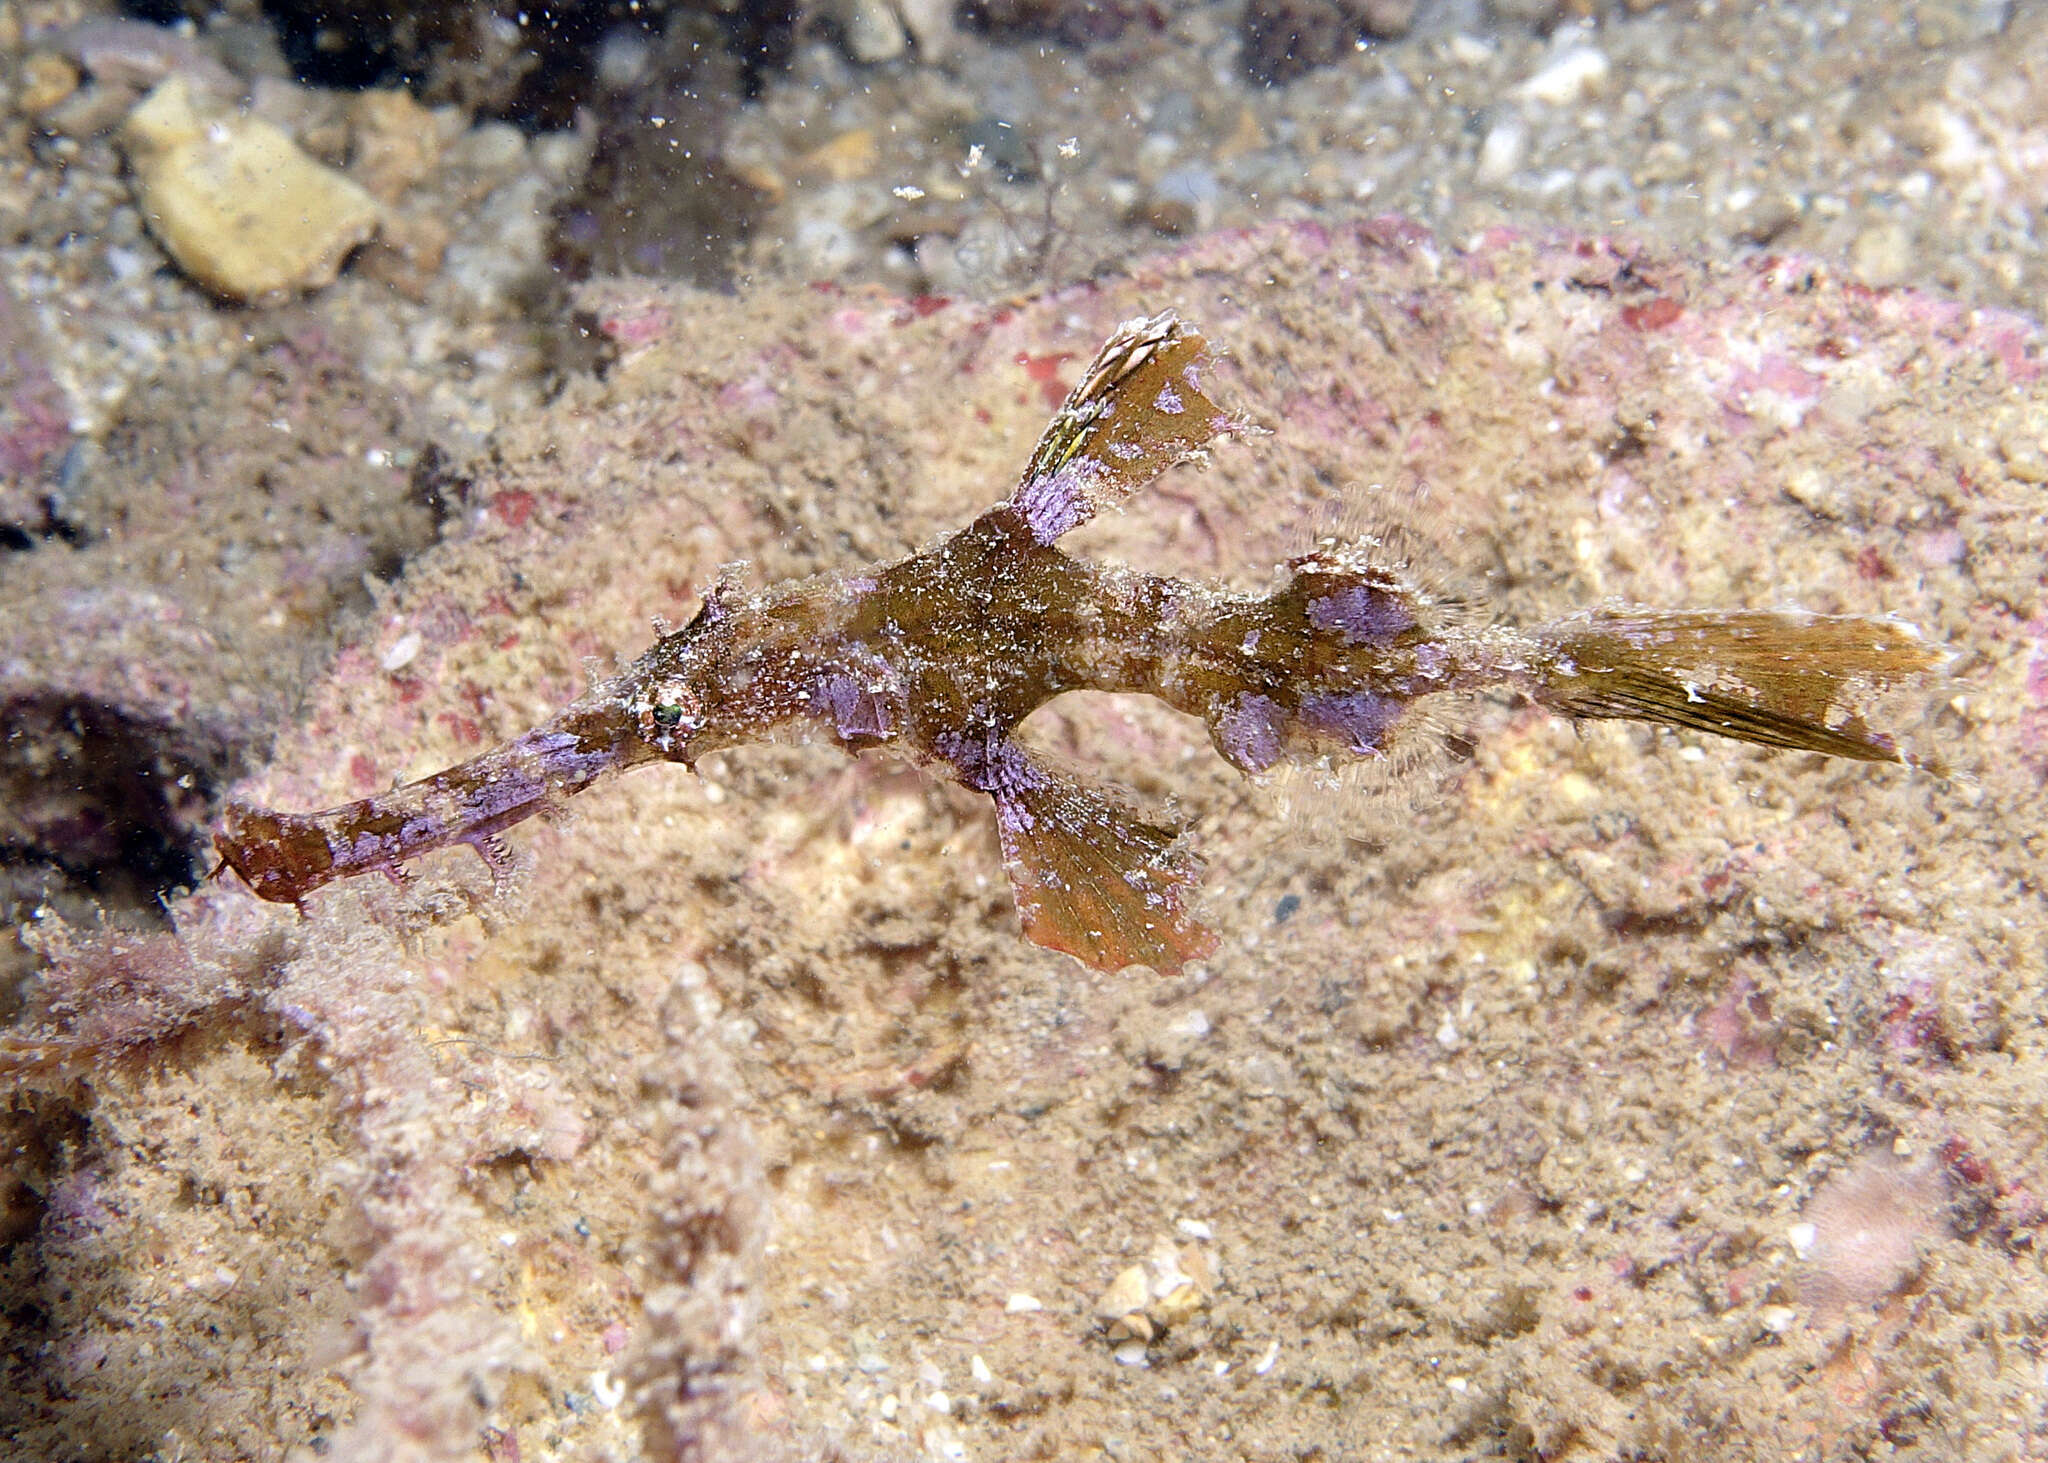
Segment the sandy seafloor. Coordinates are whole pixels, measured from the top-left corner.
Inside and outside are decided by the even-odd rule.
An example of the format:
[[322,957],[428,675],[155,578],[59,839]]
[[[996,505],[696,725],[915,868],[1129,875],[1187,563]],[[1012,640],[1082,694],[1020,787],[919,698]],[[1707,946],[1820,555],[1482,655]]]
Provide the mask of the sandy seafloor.
[[[62,398],[77,438],[15,496],[5,559],[10,1014],[0,1435],[18,1458],[2033,1458],[2047,1445],[2042,852],[2048,697],[2041,496],[2048,460],[2037,227],[2048,198],[2048,28],[2025,6],[1661,7],[1561,33],[1426,6],[1413,33],[1275,90],[1238,80],[1228,13],[1191,11],[1095,56],[964,36],[946,63],[855,68],[821,40],[726,138],[765,202],[737,294],[642,280],[534,290],[532,209],[574,180],[580,153],[452,119],[399,206],[448,228],[436,268],[371,257],[307,300],[260,312],[214,304],[164,266],[105,138],[52,140],[11,112],[4,159],[12,409]],[[1528,624],[1603,600],[1899,614],[1953,653],[1943,675],[1875,711],[1954,775],[1843,765],[1611,723],[1572,728],[1504,696],[1461,709],[1471,751],[1412,803],[1244,789],[1188,723],[1142,702],[1061,703],[1032,736],[1196,822],[1220,953],[1178,978],[1096,975],[1018,939],[986,806],[911,770],[818,747],[768,747],[613,781],[516,833],[509,888],[462,850],[315,895],[302,917],[223,882],[152,898],[226,792],[297,809],[356,798],[520,732],[692,606],[723,562],[763,582],[904,553],[1001,496],[1071,376],[1116,321],[1172,305],[1228,351],[1215,391],[1268,429],[1085,531],[1081,551],[1249,586],[1321,530],[1393,522],[1490,613]],[[996,87],[1049,145],[1078,140],[1044,239],[1045,183],[960,179],[951,141]],[[1175,1296],[1150,1343],[1112,1340],[1094,1312],[1119,1272],[1145,1263]],[[1552,99],[1522,84],[1588,48],[1609,70]],[[0,10],[14,55],[71,8]],[[907,233],[873,210],[937,199],[956,213]]]

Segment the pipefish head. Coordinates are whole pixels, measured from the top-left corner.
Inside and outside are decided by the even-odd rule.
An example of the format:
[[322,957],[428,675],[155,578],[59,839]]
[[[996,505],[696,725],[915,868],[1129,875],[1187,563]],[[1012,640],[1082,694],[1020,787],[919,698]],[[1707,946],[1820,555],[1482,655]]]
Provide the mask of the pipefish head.
[[728,571],[710,591],[698,613],[682,629],[663,635],[630,672],[626,709],[642,742],[660,758],[693,767],[698,757],[738,739],[744,728],[733,725],[736,709],[734,705],[735,604]]
[[692,766],[702,750],[696,744],[711,720],[700,692],[686,681],[663,681],[648,685],[631,704],[641,739],[664,759]]
[[[687,630],[658,644],[659,664],[646,667],[650,674],[635,678],[637,685],[627,707],[641,741],[661,759],[693,766],[700,756],[711,750],[720,697],[714,655],[701,637],[693,644],[671,644],[690,634]],[[720,746],[732,738],[718,737]]]

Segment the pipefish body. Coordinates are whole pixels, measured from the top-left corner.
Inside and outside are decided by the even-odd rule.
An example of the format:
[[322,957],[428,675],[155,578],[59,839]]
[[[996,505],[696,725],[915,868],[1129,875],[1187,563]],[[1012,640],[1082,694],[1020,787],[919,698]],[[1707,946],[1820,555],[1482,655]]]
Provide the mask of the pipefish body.
[[503,870],[502,831],[613,773],[660,760],[689,766],[718,749],[780,737],[823,735],[850,751],[887,750],[989,796],[1025,937],[1102,971],[1140,964],[1168,973],[1214,952],[1217,937],[1189,912],[1202,870],[1182,831],[1136,810],[1117,794],[1027,753],[1013,734],[1036,707],[1075,689],[1142,693],[1205,721],[1217,752],[1250,777],[1284,764],[1387,758],[1426,719],[1430,701],[1490,687],[1511,687],[1562,717],[1635,719],[1840,758],[1921,765],[1855,714],[1854,697],[1934,666],[1940,654],[1901,621],[1785,612],[1594,610],[1531,629],[1477,625],[1369,539],[1328,540],[1284,565],[1271,592],[1252,594],[1080,560],[1057,547],[1062,536],[1249,425],[1205,395],[1206,341],[1170,311],[1126,323],[1108,340],[1052,420],[1012,494],[936,545],[891,563],[743,593],[722,577],[687,626],[662,636],[638,661],[518,739],[430,777],[325,812],[288,813],[230,804],[215,838],[222,861],[263,898],[297,904],[328,882],[377,871],[398,879],[407,860],[459,842]]

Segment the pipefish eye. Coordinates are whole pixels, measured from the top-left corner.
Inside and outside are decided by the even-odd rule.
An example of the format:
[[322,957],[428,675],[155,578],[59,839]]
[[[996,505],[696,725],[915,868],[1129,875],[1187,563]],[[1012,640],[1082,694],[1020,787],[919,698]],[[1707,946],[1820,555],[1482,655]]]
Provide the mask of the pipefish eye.
[[671,729],[679,725],[683,715],[683,708],[680,704],[667,703],[653,705],[652,716],[656,724],[664,728]]

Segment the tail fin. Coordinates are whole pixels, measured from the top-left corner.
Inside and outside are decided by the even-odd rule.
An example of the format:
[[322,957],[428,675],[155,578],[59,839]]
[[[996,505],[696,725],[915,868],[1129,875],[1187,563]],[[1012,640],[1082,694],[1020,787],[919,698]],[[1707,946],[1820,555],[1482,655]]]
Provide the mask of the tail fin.
[[1004,858],[1026,937],[1044,947],[1070,954],[1095,969],[1112,972],[1139,963],[1166,975],[1177,974],[1186,961],[1208,957],[1218,945],[1214,933],[1188,915],[1184,907],[1198,885],[1201,867],[1173,829],[1145,820],[1106,795],[1034,763],[1027,774],[994,791]]
[[1894,620],[1761,611],[1674,613],[1600,611],[1562,621],[1538,633],[1538,641],[1549,653],[1539,670],[1536,699],[1554,711],[1571,717],[1639,719],[1702,731],[1768,747],[1810,751],[1857,760],[1900,763],[1939,770],[1935,763],[1902,752],[1892,738],[1862,721],[1860,699],[1907,676],[1931,669],[1944,657],[1910,626]]

